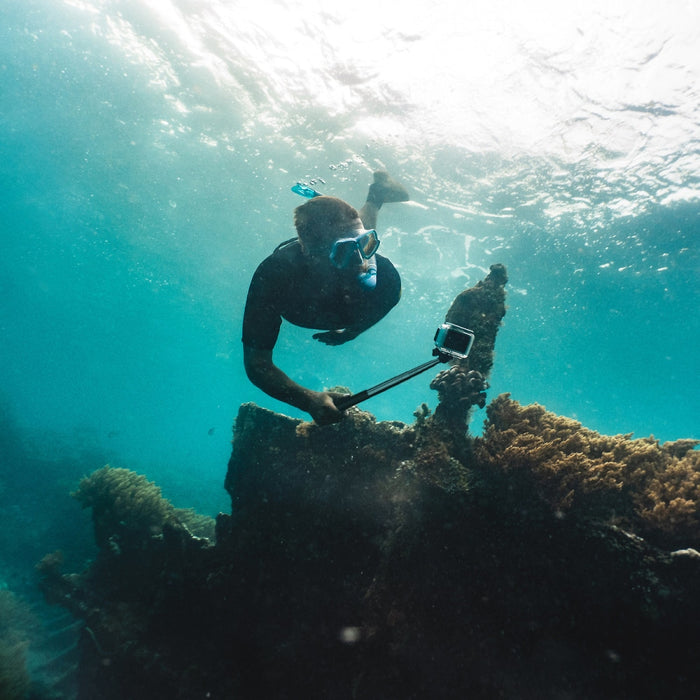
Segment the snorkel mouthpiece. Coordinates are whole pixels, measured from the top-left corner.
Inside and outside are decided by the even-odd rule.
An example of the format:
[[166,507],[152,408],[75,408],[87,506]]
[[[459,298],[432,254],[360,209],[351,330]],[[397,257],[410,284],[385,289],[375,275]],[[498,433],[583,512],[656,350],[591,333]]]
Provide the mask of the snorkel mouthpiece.
[[368,268],[364,271],[358,274],[358,280],[362,286],[368,289],[373,289],[376,287],[377,275],[377,267],[374,255],[368,262]]

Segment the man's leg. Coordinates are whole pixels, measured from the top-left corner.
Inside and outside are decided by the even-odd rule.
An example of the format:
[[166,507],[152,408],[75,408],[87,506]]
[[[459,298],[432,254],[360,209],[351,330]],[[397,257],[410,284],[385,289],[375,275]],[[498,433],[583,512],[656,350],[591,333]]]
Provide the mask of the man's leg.
[[409,195],[405,188],[399,183],[394,180],[384,171],[378,171],[374,173],[374,182],[370,186],[366,201],[360,211],[360,217],[366,229],[375,229],[379,210],[384,203],[401,202],[409,200]]

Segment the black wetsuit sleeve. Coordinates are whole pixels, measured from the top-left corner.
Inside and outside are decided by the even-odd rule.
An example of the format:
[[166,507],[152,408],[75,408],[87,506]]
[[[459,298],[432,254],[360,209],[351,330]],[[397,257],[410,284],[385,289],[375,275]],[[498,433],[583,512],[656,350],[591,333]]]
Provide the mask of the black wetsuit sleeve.
[[285,292],[283,288],[284,272],[280,266],[279,261],[270,256],[259,265],[253,276],[248,292],[244,314],[242,340],[245,345],[251,348],[262,350],[272,350],[277,340],[281,324],[281,316],[279,306],[280,299],[284,299]]

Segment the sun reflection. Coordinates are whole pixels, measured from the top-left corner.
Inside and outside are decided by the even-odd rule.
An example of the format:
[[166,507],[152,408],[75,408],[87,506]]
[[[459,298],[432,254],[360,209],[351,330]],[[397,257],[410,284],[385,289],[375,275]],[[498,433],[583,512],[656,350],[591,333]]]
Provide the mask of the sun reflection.
[[[94,33],[120,48],[127,60],[144,67],[154,90],[161,90],[177,115],[205,114],[207,105],[232,104],[254,125],[266,125],[280,139],[299,138],[300,130],[290,115],[302,115],[311,132],[324,127],[338,138],[396,144],[397,148],[458,149],[466,153],[496,153],[509,161],[523,156],[549,159],[553,170],[589,165],[604,184],[637,174],[639,189],[668,201],[697,196],[697,190],[686,184],[700,168],[698,105],[700,101],[700,4],[674,0],[663,6],[649,0],[593,0],[573,6],[550,0],[498,0],[478,6],[458,0],[434,0],[397,6],[370,0],[320,0],[312,6],[299,0],[278,0],[274,4],[209,1],[147,0],[133,5],[114,1],[65,0],[67,5],[91,13]],[[614,208],[625,216],[644,200],[641,195],[630,203],[620,196]],[[560,202],[553,203],[552,210],[582,205]]]

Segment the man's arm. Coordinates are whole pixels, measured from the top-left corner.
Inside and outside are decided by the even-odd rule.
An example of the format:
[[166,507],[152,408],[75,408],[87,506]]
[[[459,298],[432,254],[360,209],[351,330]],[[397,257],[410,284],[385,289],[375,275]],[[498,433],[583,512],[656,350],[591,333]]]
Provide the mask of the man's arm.
[[319,392],[308,389],[296,383],[274,364],[272,358],[272,350],[261,350],[244,345],[244,364],[247,375],[251,382],[270,396],[309,413],[317,424],[324,425],[340,421],[344,414],[337,409],[330,394],[326,392]]

